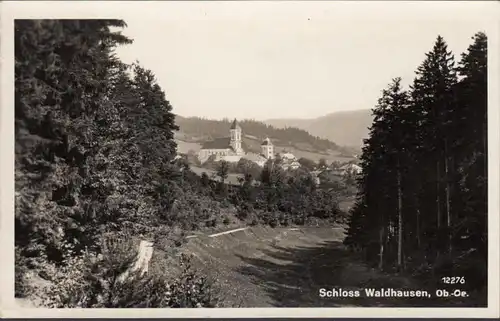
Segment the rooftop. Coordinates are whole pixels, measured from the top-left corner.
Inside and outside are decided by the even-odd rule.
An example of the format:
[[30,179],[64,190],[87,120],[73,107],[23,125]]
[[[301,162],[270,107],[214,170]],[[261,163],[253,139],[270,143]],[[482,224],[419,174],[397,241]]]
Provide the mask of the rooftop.
[[211,141],[206,142],[202,145],[202,149],[227,149],[231,148],[230,143],[230,137],[224,137],[220,138],[217,138]]
[[262,142],[261,146],[272,145],[272,143],[270,139],[268,138],[267,138]]
[[[217,138],[211,141],[206,142],[202,145],[201,149],[232,149],[231,145],[230,144],[230,137],[220,137],[222,138]],[[242,149],[246,150],[247,148],[246,144],[243,141],[241,144]]]
[[243,158],[252,161],[256,162],[259,161],[264,161],[267,159],[261,155],[254,153],[247,153],[247,154],[242,157]]

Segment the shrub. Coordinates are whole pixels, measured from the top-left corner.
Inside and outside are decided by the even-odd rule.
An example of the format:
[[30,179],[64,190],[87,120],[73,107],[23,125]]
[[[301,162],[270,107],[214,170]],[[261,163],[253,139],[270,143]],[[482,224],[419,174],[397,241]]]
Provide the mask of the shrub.
[[239,210],[238,210],[237,214],[237,218],[241,220],[245,220],[249,216],[249,212],[245,209],[241,209]]
[[29,293],[29,285],[27,279],[28,269],[26,260],[22,257],[20,249],[17,246],[15,249],[15,263],[16,261],[15,268],[15,297],[26,297]]
[[176,277],[158,273],[147,273],[143,275],[132,273],[125,279],[120,278],[134,261],[137,253],[130,239],[120,238],[113,234],[103,238],[101,254],[87,252],[77,257],[67,257],[65,266],[52,270],[51,276],[52,286],[38,291],[37,296],[43,300],[43,306],[58,308],[150,308],[183,307],[187,308],[200,307],[218,307],[219,301],[213,283],[193,270],[188,257],[181,257],[180,264],[183,268],[181,273]]
[[206,227],[216,227],[217,225],[217,221],[214,217],[214,219],[207,220],[205,223]]

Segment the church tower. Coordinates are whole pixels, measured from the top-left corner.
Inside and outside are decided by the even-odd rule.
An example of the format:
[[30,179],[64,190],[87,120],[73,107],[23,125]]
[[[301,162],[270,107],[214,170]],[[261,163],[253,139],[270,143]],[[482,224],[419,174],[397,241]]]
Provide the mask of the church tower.
[[242,138],[241,136],[242,130],[238,123],[236,119],[235,118],[230,128],[230,145],[233,149],[238,155],[243,154],[243,151],[241,145]]
[[273,159],[274,157],[274,147],[270,139],[268,138],[266,138],[261,145],[261,148],[263,156],[267,159]]

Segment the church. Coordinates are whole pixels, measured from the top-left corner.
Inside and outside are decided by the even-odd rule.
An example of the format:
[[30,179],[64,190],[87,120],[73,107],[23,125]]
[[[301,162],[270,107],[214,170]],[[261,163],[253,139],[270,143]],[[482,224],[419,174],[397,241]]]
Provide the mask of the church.
[[269,138],[267,138],[261,145],[261,154],[249,153],[245,152],[246,147],[242,140],[242,129],[235,118],[229,129],[229,136],[215,139],[215,140],[204,143],[199,153],[199,158],[202,163],[206,161],[213,155],[215,155],[215,160],[218,161],[224,160],[230,162],[237,162],[242,158],[247,159],[256,163],[260,166],[264,166],[265,162],[269,159],[274,157],[274,147]]

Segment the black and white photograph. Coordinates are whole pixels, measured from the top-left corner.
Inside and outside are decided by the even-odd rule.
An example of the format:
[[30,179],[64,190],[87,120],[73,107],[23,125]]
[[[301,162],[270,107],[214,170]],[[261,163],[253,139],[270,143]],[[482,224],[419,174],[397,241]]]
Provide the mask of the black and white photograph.
[[360,308],[412,308],[417,318],[419,308],[482,308],[498,316],[498,22],[498,2],[448,2],[234,1],[58,2],[11,2],[2,3],[2,75],[2,114],[2,144],[13,163],[2,174],[2,247],[15,265],[9,278],[14,296],[10,309],[108,309],[205,308],[205,315],[221,308],[335,308],[337,315]]

